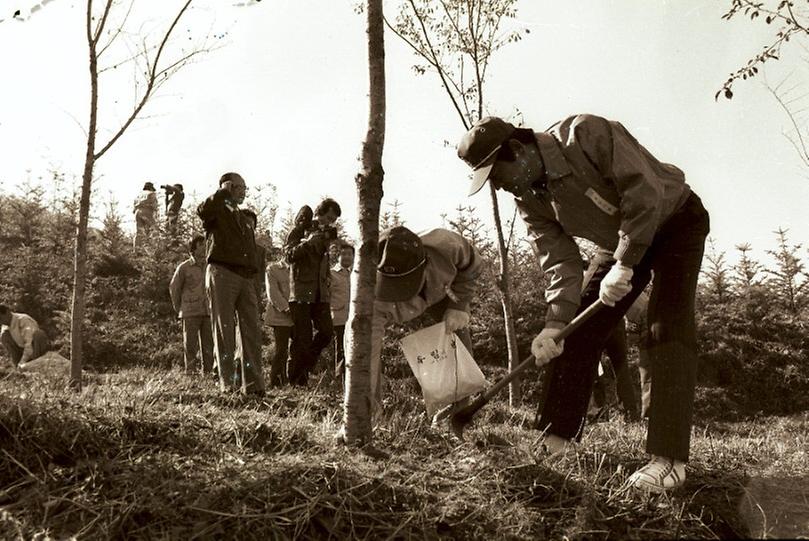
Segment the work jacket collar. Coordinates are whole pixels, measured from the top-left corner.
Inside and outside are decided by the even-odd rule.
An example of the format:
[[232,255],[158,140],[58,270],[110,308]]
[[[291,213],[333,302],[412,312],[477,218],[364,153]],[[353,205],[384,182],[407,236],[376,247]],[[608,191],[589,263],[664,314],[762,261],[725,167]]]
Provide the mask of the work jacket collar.
[[548,180],[554,180],[562,178],[571,174],[571,170],[565,158],[557,141],[553,135],[545,132],[537,132],[535,135],[543,162],[546,174]]

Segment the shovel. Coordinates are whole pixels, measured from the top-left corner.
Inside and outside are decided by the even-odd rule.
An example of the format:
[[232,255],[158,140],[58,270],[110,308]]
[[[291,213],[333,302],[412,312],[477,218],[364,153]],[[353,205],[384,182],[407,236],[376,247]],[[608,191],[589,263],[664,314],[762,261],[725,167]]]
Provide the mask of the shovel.
[[[534,364],[534,358],[531,354],[512,371],[487,390],[471,403],[451,414],[449,421],[451,430],[454,436],[463,441],[463,431],[478,411],[483,407],[496,395],[529,366]],[[554,339],[556,343],[562,341],[577,329],[605,305],[598,299],[586,309],[577,315],[571,322],[566,325]]]

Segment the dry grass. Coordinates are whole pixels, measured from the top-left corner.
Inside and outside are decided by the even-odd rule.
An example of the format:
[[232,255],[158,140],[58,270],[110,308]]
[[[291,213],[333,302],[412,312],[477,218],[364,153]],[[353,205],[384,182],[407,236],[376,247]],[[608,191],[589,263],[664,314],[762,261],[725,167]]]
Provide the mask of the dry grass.
[[[323,384],[313,391],[285,390],[273,392],[262,401],[219,395],[211,381],[199,381],[176,371],[131,370],[95,377],[79,395],[63,391],[63,384],[34,375],[0,372],[0,538],[179,538],[183,539],[394,538],[525,539],[560,538],[644,539],[649,538],[727,538],[770,535],[809,535],[806,495],[809,418],[761,419],[755,423],[703,425],[694,430],[693,460],[686,486],[669,496],[640,497],[622,487],[629,473],[643,462],[643,426],[614,421],[592,425],[577,452],[551,462],[534,453],[539,435],[529,427],[534,413],[526,407],[511,411],[497,401],[485,410],[468,433],[468,443],[460,444],[429,428],[413,379],[393,381],[385,421],[374,436],[380,454],[366,454],[334,444],[333,435],[339,424],[340,392],[333,384]],[[789,506],[782,501],[787,487],[794,498]]]

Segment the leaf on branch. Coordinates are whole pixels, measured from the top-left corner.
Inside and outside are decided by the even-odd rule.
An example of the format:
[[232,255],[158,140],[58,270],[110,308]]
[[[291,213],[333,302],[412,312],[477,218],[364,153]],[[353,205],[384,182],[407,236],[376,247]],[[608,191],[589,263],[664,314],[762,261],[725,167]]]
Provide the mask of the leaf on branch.
[[726,88],[724,94],[725,98],[729,100],[732,99],[733,95],[733,94],[730,88]]

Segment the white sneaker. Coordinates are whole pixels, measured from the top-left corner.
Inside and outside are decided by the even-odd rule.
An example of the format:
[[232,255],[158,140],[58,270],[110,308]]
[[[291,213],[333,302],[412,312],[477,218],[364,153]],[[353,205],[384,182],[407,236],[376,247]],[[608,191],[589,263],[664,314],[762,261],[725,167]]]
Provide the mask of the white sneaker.
[[548,433],[542,441],[541,444],[542,451],[544,452],[545,458],[552,458],[560,456],[569,450],[575,449],[575,443],[570,440],[566,439],[554,434]]
[[685,463],[680,461],[653,455],[651,460],[644,466],[632,474],[627,481],[629,485],[637,489],[659,493],[679,487],[683,485],[685,480]]

